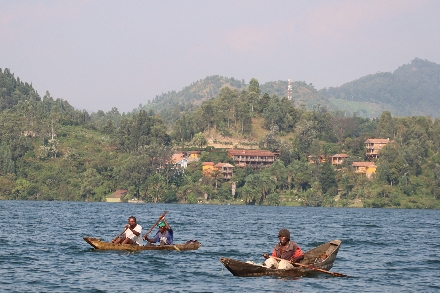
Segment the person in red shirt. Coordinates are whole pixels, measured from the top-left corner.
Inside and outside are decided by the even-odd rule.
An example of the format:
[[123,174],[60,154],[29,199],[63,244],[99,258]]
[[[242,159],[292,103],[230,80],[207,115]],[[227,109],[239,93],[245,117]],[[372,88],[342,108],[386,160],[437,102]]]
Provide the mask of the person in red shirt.
[[267,254],[262,255],[267,259],[263,265],[271,268],[284,269],[288,269],[293,268],[292,263],[298,262],[304,258],[304,254],[298,244],[290,240],[290,231],[284,228],[279,231],[278,235],[279,241],[274,248],[271,256],[283,259],[281,261],[275,260],[277,259],[271,257]]

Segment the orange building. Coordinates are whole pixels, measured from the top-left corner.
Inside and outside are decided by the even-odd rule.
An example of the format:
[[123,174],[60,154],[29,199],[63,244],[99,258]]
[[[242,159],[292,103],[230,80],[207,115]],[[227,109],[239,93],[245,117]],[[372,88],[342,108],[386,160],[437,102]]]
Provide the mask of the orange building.
[[374,162],[353,162],[352,165],[355,169],[355,173],[361,174],[365,174],[367,178],[370,178],[374,175],[372,174],[376,174],[376,168],[377,168]]
[[200,151],[189,151],[187,152],[188,160],[191,161],[195,161],[199,160],[199,157],[201,153]]
[[204,176],[210,176],[210,175],[214,170],[214,163],[212,162],[203,162],[202,165],[202,172]]

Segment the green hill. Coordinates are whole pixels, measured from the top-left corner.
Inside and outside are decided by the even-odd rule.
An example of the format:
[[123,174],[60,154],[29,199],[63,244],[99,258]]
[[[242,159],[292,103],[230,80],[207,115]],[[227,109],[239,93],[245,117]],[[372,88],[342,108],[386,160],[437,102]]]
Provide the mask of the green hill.
[[[440,114],[436,110],[440,105],[440,65],[429,61],[416,58],[409,64],[403,65],[393,72],[371,74],[337,87],[324,88],[318,91],[310,84],[300,81],[292,82],[292,97],[297,107],[304,107],[309,110],[318,105],[332,111],[340,111],[350,116],[354,113],[363,117],[378,117],[384,111],[388,111],[397,116],[412,116],[421,115],[435,117],[440,117]],[[193,110],[203,102],[218,96],[222,88],[227,87],[241,91],[248,89],[249,85],[242,80],[218,76],[211,76],[195,82],[179,91],[171,91],[158,96],[152,101],[141,108],[145,110],[153,110],[163,117],[172,117],[179,113]],[[287,96],[288,81],[271,81],[260,85],[261,94],[267,93],[271,96],[275,95],[282,98]]]
[[[344,107],[348,107],[352,110],[361,105],[359,103],[363,103],[373,111],[371,113],[386,111],[386,110],[397,116],[414,116],[421,115],[435,117],[440,117],[438,110],[440,106],[440,65],[429,61],[416,58],[409,64],[403,65],[393,72],[379,73],[369,75],[347,83],[339,87],[332,87],[320,90],[321,94],[329,99],[330,103],[343,111]],[[365,112],[363,116],[369,116]]]
[[[378,120],[329,112],[322,107],[325,101],[313,87],[302,82],[293,83],[293,101],[284,97],[287,82],[280,81],[261,85],[253,78],[248,85],[231,79],[212,77],[198,82],[178,93],[171,93],[167,96],[174,99],[172,104],[164,97],[156,101],[160,114],[144,110],[122,115],[114,108],[108,112],[91,113],[75,110],[67,101],[51,98],[49,91],[41,98],[31,85],[21,81],[8,70],[0,71],[0,199],[102,201],[117,189],[129,190],[126,199],[135,197],[148,202],[179,203],[197,203],[200,198],[216,203],[283,205],[428,208],[440,208],[440,120],[427,117],[392,117],[389,112],[383,112]],[[240,142],[240,146],[274,151],[280,156],[272,166],[265,168],[234,168],[232,182],[216,173],[205,177],[202,172],[202,162],[232,162],[223,148],[233,147],[235,142]],[[394,142],[380,151],[376,175],[369,179],[355,172],[352,161],[366,161],[364,140],[371,137],[389,138]],[[174,152],[200,150],[200,161],[191,162],[184,171],[170,163]],[[327,164],[309,163],[309,157],[329,156],[345,152],[349,157],[338,167]],[[312,107],[313,111],[306,110],[307,105]],[[233,181],[235,193],[231,193]],[[219,149],[213,149],[215,143]]]
[[[240,81],[236,79],[219,76],[209,76],[202,80],[197,81],[179,91],[171,91],[158,96],[152,101],[141,107],[144,110],[153,110],[167,121],[174,122],[176,117],[181,113],[191,111],[195,109],[205,101],[218,97],[221,89],[227,87],[233,90],[245,91],[250,87],[242,80]],[[307,109],[311,109],[315,106],[319,105],[328,109],[335,109],[327,98],[323,97],[312,85],[301,81],[292,82],[292,99],[297,107],[304,107]],[[265,83],[260,85],[261,94],[267,93],[271,96],[277,96],[280,98],[287,97],[287,93],[288,81],[274,81]]]

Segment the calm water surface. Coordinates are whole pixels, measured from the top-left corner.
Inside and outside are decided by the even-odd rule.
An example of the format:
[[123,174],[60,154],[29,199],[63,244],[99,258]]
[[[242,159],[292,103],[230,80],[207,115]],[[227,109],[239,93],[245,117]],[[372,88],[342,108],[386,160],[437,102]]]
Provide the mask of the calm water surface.
[[[358,209],[284,207],[137,204],[55,202],[0,201],[0,292],[239,292],[440,292],[440,211],[426,210]],[[271,251],[277,240],[277,231],[284,227],[288,229],[304,251],[335,238],[343,241],[332,271],[348,274],[351,278],[320,277],[291,279],[268,277],[244,278],[235,277],[220,264],[219,257],[225,257],[262,262],[262,253]],[[177,252],[146,251],[134,253],[112,251],[100,252],[93,249],[81,238],[85,236],[97,237],[108,241],[122,231],[129,215],[135,215],[146,232],[164,210],[169,210],[167,219],[175,231],[175,243],[197,238],[203,245],[198,251]]]

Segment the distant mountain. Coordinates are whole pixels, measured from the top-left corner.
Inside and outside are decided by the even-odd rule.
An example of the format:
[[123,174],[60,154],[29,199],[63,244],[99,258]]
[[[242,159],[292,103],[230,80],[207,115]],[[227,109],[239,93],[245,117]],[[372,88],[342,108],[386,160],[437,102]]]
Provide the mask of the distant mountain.
[[[341,111],[350,116],[355,112],[358,116],[369,117],[379,117],[383,111],[389,111],[395,116],[423,116],[440,117],[440,89],[440,65],[429,61],[416,58],[409,64],[403,65],[393,72],[371,74],[337,87],[324,88],[318,91],[313,86],[302,81],[292,82],[292,97],[298,107],[304,106],[309,110],[318,105],[332,111]],[[200,105],[206,100],[217,97],[222,87],[228,86],[233,89],[246,90],[248,86],[243,80],[218,76],[209,76],[202,80],[197,81],[179,91],[166,92],[149,102],[141,108],[149,111],[151,109],[163,114],[174,109],[183,112],[193,109]],[[261,94],[267,93],[272,96],[276,95],[281,98],[287,97],[288,81],[275,81],[260,84]]]
[[429,61],[416,58],[409,64],[403,65],[393,72],[371,74],[335,88],[323,89],[319,91],[324,97],[328,98],[330,103],[336,108],[342,109],[348,106],[352,107],[353,103],[368,105],[374,110],[382,111],[387,110],[396,116],[422,116],[440,117],[440,82],[440,65]]

